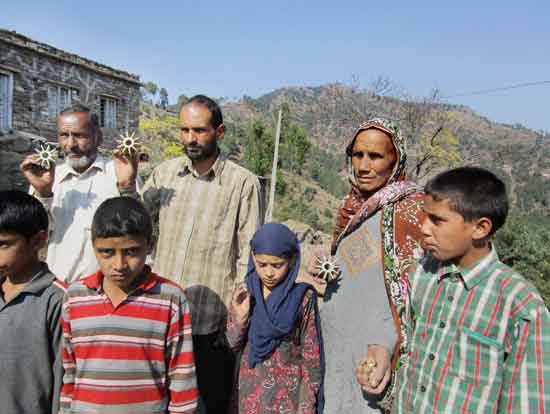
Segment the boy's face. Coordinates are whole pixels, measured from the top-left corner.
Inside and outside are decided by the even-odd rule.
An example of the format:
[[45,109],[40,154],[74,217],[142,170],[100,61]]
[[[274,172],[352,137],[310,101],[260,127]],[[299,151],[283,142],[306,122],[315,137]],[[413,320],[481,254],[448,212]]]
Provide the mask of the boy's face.
[[253,258],[256,270],[265,288],[270,291],[283,281],[287,275],[290,265],[290,260],[280,257],[264,254],[254,254]]
[[40,232],[28,239],[24,236],[16,233],[8,232],[0,232],[0,277],[16,277],[23,274],[38,262],[38,252],[40,248],[44,246],[46,238],[46,232]]
[[126,235],[121,237],[97,238],[93,241],[94,252],[99,263],[100,268],[106,279],[111,283],[124,290],[133,286],[133,282],[142,274],[149,249],[149,245],[145,237]]
[[473,249],[474,239],[477,233],[476,223],[467,221],[458,213],[452,209],[448,199],[437,201],[428,195],[425,199],[423,208],[426,216],[421,228],[423,235],[422,247],[427,251],[431,252],[432,256],[441,261],[451,261],[459,265],[461,264],[461,259],[465,256]]

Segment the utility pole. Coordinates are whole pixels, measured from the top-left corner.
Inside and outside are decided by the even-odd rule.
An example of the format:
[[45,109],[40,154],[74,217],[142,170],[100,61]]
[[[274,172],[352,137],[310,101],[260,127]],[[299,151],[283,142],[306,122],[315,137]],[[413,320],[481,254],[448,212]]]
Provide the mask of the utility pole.
[[267,210],[265,220],[266,223],[272,221],[273,210],[274,208],[274,203],[276,184],[277,175],[278,153],[281,129],[282,115],[281,108],[278,113],[278,120],[276,130],[274,154],[272,170],[270,187],[270,191]]

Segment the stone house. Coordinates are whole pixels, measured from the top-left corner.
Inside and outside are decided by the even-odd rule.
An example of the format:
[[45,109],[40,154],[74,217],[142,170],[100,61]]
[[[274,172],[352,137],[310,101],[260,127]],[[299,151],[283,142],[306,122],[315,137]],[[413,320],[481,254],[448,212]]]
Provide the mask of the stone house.
[[25,185],[18,173],[18,164],[26,154],[32,151],[33,141],[56,141],[56,118],[60,111],[70,103],[78,101],[88,106],[99,115],[106,147],[113,147],[119,134],[134,131],[138,128],[140,92],[140,81],[139,76],[107,66],[28,38],[15,32],[0,29],[0,189],[19,188]]

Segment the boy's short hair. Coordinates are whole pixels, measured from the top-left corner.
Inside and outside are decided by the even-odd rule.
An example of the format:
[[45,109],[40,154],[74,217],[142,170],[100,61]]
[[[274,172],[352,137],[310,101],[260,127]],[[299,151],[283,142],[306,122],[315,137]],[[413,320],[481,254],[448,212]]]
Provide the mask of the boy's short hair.
[[28,239],[40,232],[48,230],[48,215],[42,204],[34,197],[24,192],[15,190],[8,190],[6,191],[0,191],[0,232],[12,233],[21,235]]
[[149,214],[141,202],[130,197],[117,197],[108,199],[101,204],[96,211],[93,218],[91,232],[93,241],[99,238],[105,238],[131,236],[143,236],[149,243],[152,239],[152,221]]
[[425,193],[430,196],[436,201],[449,200],[452,209],[461,215],[466,221],[470,221],[485,217],[489,218],[493,224],[489,236],[495,233],[505,222],[509,207],[505,184],[495,174],[485,169],[477,167],[461,167],[442,172],[428,182],[425,188]]

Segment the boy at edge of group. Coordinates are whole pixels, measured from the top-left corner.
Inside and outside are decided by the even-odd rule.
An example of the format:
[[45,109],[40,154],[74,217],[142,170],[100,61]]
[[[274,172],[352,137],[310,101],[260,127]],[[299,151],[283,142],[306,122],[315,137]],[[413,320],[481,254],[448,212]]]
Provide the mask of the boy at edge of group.
[[63,363],[65,370],[61,395],[61,413],[108,413],[112,414],[179,413],[195,413],[198,396],[196,381],[189,306],[182,289],[174,283],[157,275],[145,264],[152,240],[152,224],[150,216],[140,202],[128,197],[117,197],[104,201],[96,211],[92,223],[92,243],[100,268],[97,273],[75,282],[69,286],[63,307],[62,322],[64,338]]
[[427,184],[424,210],[426,218],[422,226],[424,257],[411,274],[411,322],[410,357],[398,374],[397,397],[394,406],[393,413],[516,413],[533,414],[550,413],[550,319],[549,312],[536,289],[523,277],[500,261],[490,238],[505,222],[508,211],[508,203],[505,186],[502,181],[489,171],[473,167],[463,167],[441,173]]
[[57,279],[49,270],[46,264],[40,261],[39,252],[47,243],[48,219],[47,213],[41,203],[33,197],[21,191],[0,191],[0,413],[5,414],[56,414],[58,410],[60,389],[63,372],[61,354],[62,333],[60,323],[61,311],[66,285]]

